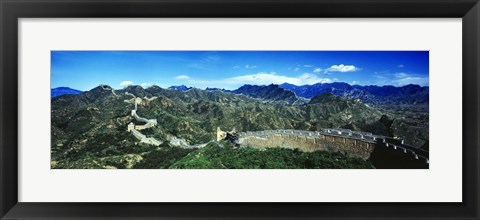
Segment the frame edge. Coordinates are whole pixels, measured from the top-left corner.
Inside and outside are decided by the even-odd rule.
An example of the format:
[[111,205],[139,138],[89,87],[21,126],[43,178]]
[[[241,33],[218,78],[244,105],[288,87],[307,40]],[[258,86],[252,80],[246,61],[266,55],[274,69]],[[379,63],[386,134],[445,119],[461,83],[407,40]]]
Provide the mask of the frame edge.
[[[24,209],[24,205],[18,202],[18,197],[17,193],[18,189],[18,155],[16,150],[17,142],[17,126],[18,110],[16,98],[18,94],[16,87],[18,83],[15,73],[19,70],[17,66],[18,24],[15,20],[19,17],[18,11],[7,11],[5,5],[12,3],[0,0],[0,24],[2,24],[2,33],[0,39],[0,65],[2,73],[0,75],[0,156],[1,160],[0,165],[0,172],[1,183],[0,196],[0,218],[25,218],[25,212],[29,209]],[[463,109],[464,132],[466,132],[465,128],[476,128],[468,132],[469,138],[464,139],[463,150],[464,164],[463,174],[464,178],[464,186],[463,197],[466,205],[464,210],[469,211],[463,216],[458,216],[458,218],[467,219],[478,219],[479,180],[478,171],[480,157],[478,148],[478,127],[480,122],[479,111],[480,84],[479,77],[480,31],[479,27],[480,21],[480,6],[477,2],[463,17],[463,70],[464,76],[462,80],[464,84],[463,93],[463,105],[469,101],[474,101],[474,108],[467,109]],[[14,129],[9,132],[5,129],[6,124],[13,123]],[[467,72],[472,73],[472,78],[465,78]],[[467,154],[465,148],[470,146],[472,150]],[[12,111],[17,112],[15,115],[6,115]],[[6,140],[5,137],[14,137],[13,140]],[[466,194],[467,189],[472,190],[470,194]],[[19,211],[23,211],[24,213],[19,216]],[[12,32],[7,32],[13,29],[16,31]],[[469,166],[472,169],[464,169]],[[38,216],[38,218],[44,217],[48,216]],[[46,16],[41,12],[41,16]]]
[[464,16],[462,20],[462,60],[463,79],[462,80],[463,88],[462,92],[463,118],[463,163],[463,201],[470,215],[469,217],[477,219],[480,217],[478,213],[480,192],[479,178],[479,162],[480,160],[479,147],[480,104],[479,100],[480,94],[480,9],[480,3],[476,3]]

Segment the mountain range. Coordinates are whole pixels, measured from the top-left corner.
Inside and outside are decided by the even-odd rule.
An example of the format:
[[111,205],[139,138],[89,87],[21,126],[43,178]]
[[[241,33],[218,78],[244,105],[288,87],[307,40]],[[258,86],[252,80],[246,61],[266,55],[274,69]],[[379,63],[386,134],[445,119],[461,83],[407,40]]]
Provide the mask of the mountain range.
[[82,93],[82,91],[74,89],[67,87],[59,87],[51,89],[51,96],[52,98],[55,97],[68,94],[78,94]]
[[193,87],[188,87],[184,85],[179,85],[181,86],[170,86],[169,89],[173,89],[181,91],[186,91],[192,88]]
[[[363,102],[376,106],[389,109],[400,109],[411,108],[414,104],[416,109],[420,108],[423,111],[428,111],[429,95],[429,87],[416,85],[411,84],[399,87],[391,86],[379,86],[371,85],[367,86],[353,85],[341,82],[333,83],[320,83],[309,85],[305,85],[299,86],[287,83],[277,85],[273,84],[267,85],[244,85],[234,90],[229,90],[217,88],[208,88],[205,90],[214,91],[221,91],[245,95],[250,97],[263,99],[275,104],[298,105],[307,103],[309,99],[321,94],[330,93],[342,97],[353,99],[359,99]],[[185,91],[191,88],[183,85],[168,87],[181,91]]]
[[[309,99],[321,94],[330,93],[339,96],[352,99],[359,99],[363,102],[386,108],[404,105],[413,105],[422,106],[423,109],[428,111],[429,93],[429,87],[423,87],[416,85],[408,85],[400,87],[388,86],[376,86],[372,85],[368,86],[352,85],[340,82],[334,83],[319,83],[311,85],[305,85],[299,86],[291,84],[285,83],[278,85],[273,84],[267,85],[244,85],[234,90],[229,90],[217,88],[206,88],[207,91],[220,91],[241,94],[254,98],[258,98],[267,100],[273,103],[290,105],[294,104],[299,105],[307,103]],[[52,89],[52,98],[60,95],[69,94],[78,94],[83,91],[73,89],[66,87],[60,87]],[[178,86],[171,86],[168,88],[184,92],[193,88],[183,85]]]
[[296,105],[305,104],[308,100],[300,98],[294,92],[279,87],[279,85],[272,84],[268,85],[244,85],[235,90],[226,92],[231,92],[237,94],[242,94],[254,98],[258,98],[271,101],[276,104]]
[[[354,99],[328,92],[316,95],[308,99],[300,97],[290,90],[277,85],[259,86],[245,85],[234,91],[206,90],[191,88],[187,90],[167,89],[156,86],[152,86],[145,89],[140,86],[131,86],[112,92],[110,87],[104,85],[76,95],[66,95],[53,97],[51,101],[52,107],[52,160],[57,168],[80,168],[102,166],[114,163],[113,167],[121,167],[137,158],[154,161],[158,158],[152,152],[159,152],[147,146],[136,146],[137,141],[130,133],[126,132],[126,125],[134,119],[129,115],[134,106],[124,101],[132,98],[128,93],[137,97],[158,98],[144,100],[138,107],[138,114],[147,118],[157,119],[159,126],[145,130],[144,134],[165,142],[165,147],[169,146],[167,137],[171,135],[184,139],[190,144],[200,144],[215,140],[215,129],[219,127],[225,130],[252,131],[283,129],[291,129],[319,131],[323,128],[346,128],[354,130],[371,132],[380,135],[403,137],[409,145],[428,147],[428,112],[391,111],[369,105],[358,98]],[[185,156],[189,151],[176,150],[169,153]],[[301,100],[302,105],[292,105],[297,100]]]
[[400,87],[388,86],[376,86],[372,85],[368,86],[352,85],[345,83],[337,82],[339,83],[319,83],[311,85],[306,85],[298,86],[286,83],[280,85],[278,86],[293,92],[298,96],[306,98],[311,98],[319,94],[327,93],[331,93],[335,95],[353,99],[359,99],[366,103],[377,105],[391,105],[414,104],[428,104],[429,100],[429,87],[423,87],[411,84]]

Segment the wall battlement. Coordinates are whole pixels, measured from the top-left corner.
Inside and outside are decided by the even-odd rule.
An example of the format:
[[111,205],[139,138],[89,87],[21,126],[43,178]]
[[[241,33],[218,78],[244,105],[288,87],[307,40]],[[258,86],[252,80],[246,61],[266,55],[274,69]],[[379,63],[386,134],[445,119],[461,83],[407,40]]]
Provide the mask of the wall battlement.
[[[393,150],[402,152],[412,158],[419,160],[423,160],[429,164],[429,156],[428,151],[405,144],[403,140],[373,134],[368,132],[352,131],[348,129],[332,129],[328,128],[321,131],[287,130],[279,130],[249,131],[236,133],[237,137],[236,143],[241,146],[247,146],[259,148],[265,148],[280,147],[284,148],[297,149],[308,152],[320,150],[334,152],[342,152],[347,154],[365,159],[369,158],[375,147],[382,146]],[[225,133],[221,129],[217,129],[217,141],[219,132]]]
[[311,152],[320,150],[334,152],[341,152],[365,159],[368,159],[375,147],[376,143],[365,139],[363,140],[358,140],[353,138],[343,137],[335,135],[322,134],[318,132],[300,131],[289,131],[285,132],[281,130],[279,132],[275,131],[269,132],[248,132],[244,134],[239,134],[237,142],[240,146],[246,146],[260,148],[266,148],[277,147],[293,149],[298,149],[307,152]]

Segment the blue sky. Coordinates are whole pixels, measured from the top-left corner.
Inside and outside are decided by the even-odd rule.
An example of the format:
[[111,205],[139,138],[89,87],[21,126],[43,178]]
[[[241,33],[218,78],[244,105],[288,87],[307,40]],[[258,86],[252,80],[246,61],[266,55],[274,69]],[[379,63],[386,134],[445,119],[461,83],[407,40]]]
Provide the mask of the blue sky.
[[174,85],[183,85],[200,88],[212,87],[230,89],[234,89],[244,84],[264,85],[273,83],[280,84],[285,82],[298,85],[321,83],[342,82],[361,85],[388,85],[401,86],[409,84],[414,84],[425,86],[429,86],[429,51],[51,51],[51,88],[65,86],[85,91],[91,89],[101,84],[107,84],[115,88],[121,88],[131,84],[144,86],[157,85],[164,88]]

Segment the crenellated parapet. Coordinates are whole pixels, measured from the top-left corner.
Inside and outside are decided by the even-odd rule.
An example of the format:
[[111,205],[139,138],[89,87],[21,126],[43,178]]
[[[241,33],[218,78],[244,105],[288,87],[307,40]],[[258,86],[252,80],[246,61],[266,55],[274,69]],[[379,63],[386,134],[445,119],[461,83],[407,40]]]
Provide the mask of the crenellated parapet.
[[250,132],[239,133],[237,143],[241,146],[247,146],[259,148],[266,148],[277,147],[293,149],[298,149],[307,152],[320,151],[341,152],[363,158],[367,160],[375,146],[375,143],[368,140],[363,140],[352,137],[327,134],[323,134],[322,132],[314,131],[286,130],[274,130],[270,131]]
[[[401,151],[415,159],[419,159],[423,160],[427,163],[429,162],[428,155],[428,151],[405,144],[403,140],[373,134],[369,132],[354,131],[347,129],[336,129],[328,128],[321,131],[287,130],[275,130],[253,131],[242,132],[236,133],[237,137],[236,144],[243,146],[247,146],[259,148],[267,148],[278,147],[294,149],[299,149],[308,152],[320,150],[335,152],[341,152],[365,159],[369,158],[373,150],[378,146],[391,147],[392,149]],[[223,137],[218,135],[218,128],[217,133],[217,139]]]

